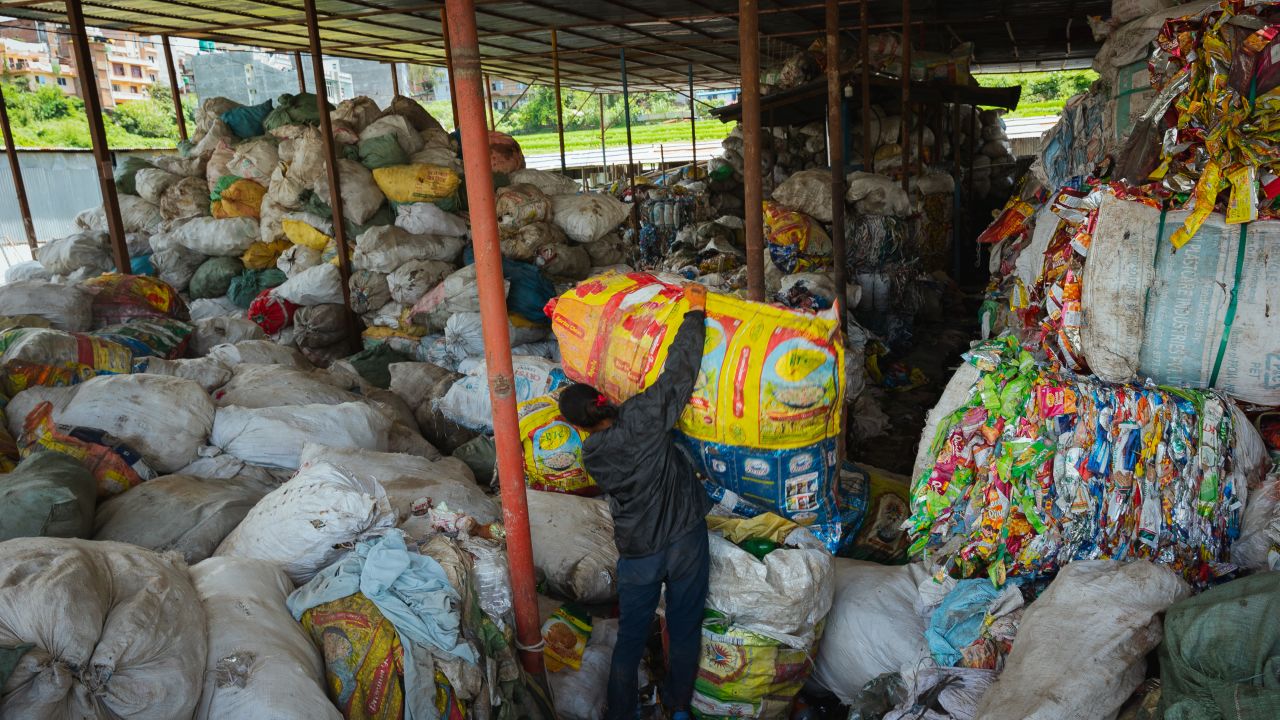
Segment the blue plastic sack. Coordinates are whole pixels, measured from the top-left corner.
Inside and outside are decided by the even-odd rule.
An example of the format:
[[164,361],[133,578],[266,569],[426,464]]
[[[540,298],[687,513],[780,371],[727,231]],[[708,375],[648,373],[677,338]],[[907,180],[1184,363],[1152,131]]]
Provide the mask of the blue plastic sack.
[[836,438],[831,438],[804,448],[781,450],[764,450],[700,441],[680,434],[680,440],[690,452],[696,468],[708,479],[704,484],[711,499],[738,515],[751,518],[764,512],[775,512],[809,529],[834,554],[855,534],[845,528],[860,521],[863,511],[855,502],[841,506],[837,499],[837,483]]
[[238,107],[223,113],[220,118],[238,138],[249,138],[261,135],[265,132],[263,121],[273,109],[273,101],[269,99],[260,105]]
[[988,609],[1001,593],[987,578],[960,580],[932,613],[925,635],[933,659],[939,666],[956,666],[963,656],[962,651],[981,637]]
[[152,263],[152,255],[151,253],[131,257],[131,274],[136,275],[156,276],[156,271]]
[[[535,264],[502,258],[503,277],[510,283],[507,299],[508,312],[517,315],[530,322],[541,325],[549,325],[550,321],[544,310],[548,302],[557,295],[554,285]],[[474,261],[474,251],[469,245],[464,252],[463,259],[464,265],[471,265]]]

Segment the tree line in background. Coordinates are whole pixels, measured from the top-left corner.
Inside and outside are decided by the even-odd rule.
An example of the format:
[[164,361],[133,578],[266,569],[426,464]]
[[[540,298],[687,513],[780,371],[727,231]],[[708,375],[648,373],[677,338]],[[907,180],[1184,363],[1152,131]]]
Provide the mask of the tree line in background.
[[[42,85],[33,91],[24,85],[0,81],[16,146],[36,148],[90,148],[91,144],[83,101],[78,97],[64,94],[57,86]],[[121,104],[102,113],[109,146],[119,148],[170,148],[176,146],[179,138],[170,89],[161,83],[150,86],[148,98]],[[183,97],[183,107],[189,128],[193,128],[197,101],[193,96]]]

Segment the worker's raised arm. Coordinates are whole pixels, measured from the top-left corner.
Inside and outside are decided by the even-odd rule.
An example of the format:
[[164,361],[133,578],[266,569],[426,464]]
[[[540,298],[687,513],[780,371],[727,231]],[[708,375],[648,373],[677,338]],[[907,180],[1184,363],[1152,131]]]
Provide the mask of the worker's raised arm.
[[627,401],[627,409],[643,422],[653,421],[652,429],[666,432],[674,427],[694,390],[701,364],[705,338],[705,322],[706,290],[702,285],[691,283],[685,285],[685,292],[690,306],[668,351],[664,367],[654,384],[638,395]]

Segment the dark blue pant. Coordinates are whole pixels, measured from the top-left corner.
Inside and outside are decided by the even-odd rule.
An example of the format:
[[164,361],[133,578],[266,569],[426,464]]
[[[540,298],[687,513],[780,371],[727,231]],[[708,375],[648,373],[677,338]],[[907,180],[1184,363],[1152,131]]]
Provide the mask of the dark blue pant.
[[637,714],[638,698],[637,674],[664,582],[666,586],[666,623],[669,640],[669,671],[664,685],[663,700],[668,711],[688,708],[692,697],[701,647],[701,629],[708,584],[709,554],[706,528],[699,525],[659,553],[636,558],[619,558],[618,569],[620,619],[617,641],[612,658],[608,688],[608,710],[605,720],[634,720]]

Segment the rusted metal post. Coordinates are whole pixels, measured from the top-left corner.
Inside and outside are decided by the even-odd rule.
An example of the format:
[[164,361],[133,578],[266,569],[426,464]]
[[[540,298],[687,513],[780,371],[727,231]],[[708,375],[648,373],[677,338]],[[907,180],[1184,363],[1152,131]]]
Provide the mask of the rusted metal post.
[[606,146],[606,140],[605,97],[603,93],[599,96],[599,114],[600,142],[602,154],[602,168],[605,172],[607,178],[609,175],[609,169]]
[[628,188],[631,196],[631,213],[630,217],[632,229],[638,234],[639,230],[639,205],[636,192],[635,175],[635,169],[631,128],[631,120],[629,104],[629,90],[625,48],[620,48],[620,60],[624,110],[624,120],[626,133],[628,162],[627,167]]
[[697,142],[696,125],[696,105],[694,97],[694,81],[693,66],[691,62],[687,69],[688,75],[690,114],[691,142],[693,178],[697,179],[697,151],[696,146]]
[[299,51],[293,51],[295,71],[297,77],[298,89],[299,93],[303,94],[307,92],[305,75],[301,52]]
[[391,62],[390,67],[393,93],[393,97],[399,96],[400,92],[398,72],[398,67],[396,62]]
[[67,0],[65,7],[71,32],[77,70],[79,74],[92,148],[98,175],[105,216],[115,264],[118,272],[128,275],[131,271],[131,263],[114,180],[114,170],[106,137],[96,73],[89,44],[80,0]]
[[355,317],[351,311],[350,290],[350,253],[345,224],[345,212],[341,193],[339,168],[327,96],[327,85],[324,72],[322,51],[316,14],[316,0],[304,0],[304,8],[307,24],[310,54],[315,85],[315,93],[325,154],[334,237],[338,250],[338,266],[341,280],[343,303],[347,309],[348,341],[353,343],[357,340]]
[[911,67],[910,32],[910,0],[902,0],[901,63],[901,156],[902,186],[904,191],[909,191],[910,175],[908,171],[911,141],[910,126],[911,113],[910,96]]
[[455,130],[459,129],[459,110],[456,95],[457,88],[454,75],[454,66],[452,45],[448,14],[446,9],[442,7],[440,17],[441,31],[443,40],[448,84],[453,118],[453,126]]
[[492,88],[489,73],[484,73],[483,78],[485,85],[485,96],[489,130],[494,131],[496,130],[492,97]]
[[826,31],[827,112],[828,150],[831,167],[832,238],[833,276],[836,292],[835,305],[837,310],[839,326],[844,328],[844,320],[847,279],[845,221],[845,176],[843,124],[841,116],[842,98],[842,88],[839,61],[840,12],[838,0],[826,0],[825,17]]
[[4,142],[25,234],[34,260],[37,248],[37,238],[15,143],[13,138],[5,100],[0,92],[0,129],[3,133]]
[[874,148],[878,141],[878,137],[874,143],[870,136],[871,130],[870,116],[871,110],[870,69],[870,32],[868,12],[868,0],[864,0],[860,4],[860,14],[861,68],[860,72],[863,148],[862,148],[864,172],[874,172]]
[[482,80],[473,0],[446,0],[446,8],[451,21],[449,31],[457,51],[456,68],[462,141],[485,350],[485,357],[493,415],[493,422],[515,618],[517,643],[525,670],[539,676],[544,672],[540,628],[524,475],[523,452],[519,432],[509,331],[488,138],[484,124]]
[[763,258],[763,201],[762,194],[760,83],[759,68],[759,21],[757,0],[739,0],[739,38],[741,74],[741,97],[743,140],[744,210],[748,292],[749,299],[762,302],[765,297]]
[[162,38],[162,44],[172,95],[175,113],[180,139],[184,142],[188,140],[188,133],[181,98],[180,88],[171,50],[169,36],[165,35]]
[[562,173],[567,172],[564,131],[563,106],[562,101],[557,32],[553,27],[551,33],[551,42],[553,73],[553,82],[556,110],[558,141],[559,139],[560,164]]

